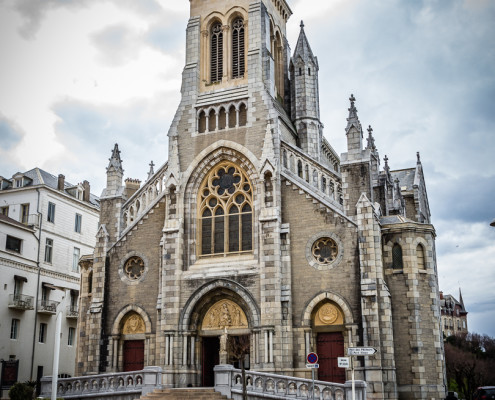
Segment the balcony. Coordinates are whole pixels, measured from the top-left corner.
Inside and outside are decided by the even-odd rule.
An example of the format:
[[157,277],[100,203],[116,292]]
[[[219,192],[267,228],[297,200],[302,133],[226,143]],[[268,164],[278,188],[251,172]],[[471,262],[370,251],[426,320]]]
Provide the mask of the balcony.
[[34,297],[20,294],[13,294],[9,295],[9,302],[8,307],[12,309],[23,310],[32,310],[34,307]]
[[47,300],[40,300],[38,303],[38,313],[45,314],[54,314],[56,313],[59,302]]
[[77,319],[78,317],[78,307],[76,306],[71,306],[71,305],[67,307],[66,314],[66,318],[69,319]]

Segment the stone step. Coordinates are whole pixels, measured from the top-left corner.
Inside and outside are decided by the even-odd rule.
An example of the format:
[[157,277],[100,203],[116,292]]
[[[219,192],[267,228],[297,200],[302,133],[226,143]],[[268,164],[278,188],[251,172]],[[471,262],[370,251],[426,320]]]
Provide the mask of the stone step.
[[141,397],[140,400],[187,400],[191,399],[198,400],[228,400],[227,397],[217,392],[215,392],[213,388],[170,388],[168,389],[158,389],[146,395]]

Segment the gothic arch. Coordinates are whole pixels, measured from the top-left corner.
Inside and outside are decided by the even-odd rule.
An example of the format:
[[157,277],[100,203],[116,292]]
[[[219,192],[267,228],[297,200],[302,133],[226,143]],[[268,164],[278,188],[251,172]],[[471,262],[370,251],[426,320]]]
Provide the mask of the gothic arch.
[[208,303],[208,299],[210,295],[220,294],[229,295],[243,302],[239,304],[245,313],[248,320],[248,324],[251,329],[260,326],[260,309],[252,295],[241,285],[234,281],[226,279],[219,279],[207,283],[196,290],[191,296],[183,308],[179,318],[179,329],[184,332],[195,329],[199,326],[201,316],[198,310],[204,309]]
[[344,314],[344,320],[345,324],[352,324],[354,320],[351,309],[349,305],[346,300],[339,295],[333,292],[327,291],[319,294],[309,301],[302,313],[302,326],[306,327],[310,327],[312,322],[311,317],[312,313],[321,301],[326,300],[330,300],[339,305]]
[[151,319],[146,311],[140,307],[134,304],[129,304],[120,310],[114,320],[112,327],[112,335],[120,335],[121,331],[121,323],[126,315],[131,311],[135,312],[140,315],[144,322],[145,326],[146,333],[151,333],[152,327]]

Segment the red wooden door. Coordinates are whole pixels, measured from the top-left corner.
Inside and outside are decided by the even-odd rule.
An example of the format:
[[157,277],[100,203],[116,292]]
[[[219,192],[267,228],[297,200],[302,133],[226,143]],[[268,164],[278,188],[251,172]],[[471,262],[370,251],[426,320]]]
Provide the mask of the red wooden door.
[[124,342],[124,349],[123,353],[124,359],[124,372],[142,370],[144,367],[144,340],[129,340]]
[[220,342],[218,337],[202,337],[202,387],[214,387],[214,366],[219,364],[219,358]]
[[317,353],[319,358],[318,363],[319,363],[318,378],[319,380],[337,383],[345,383],[345,368],[338,368],[338,357],[344,357],[344,344],[342,332],[331,332],[329,333],[319,333],[317,336]]

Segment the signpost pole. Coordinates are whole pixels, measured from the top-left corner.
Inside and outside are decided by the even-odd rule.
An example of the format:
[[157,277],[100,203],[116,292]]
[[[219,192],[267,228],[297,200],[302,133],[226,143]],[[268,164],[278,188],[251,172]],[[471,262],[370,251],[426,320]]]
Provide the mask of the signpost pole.
[[352,368],[351,372],[352,378],[352,400],[355,400],[355,381],[354,364],[354,357],[351,357],[351,364]]
[[312,400],[314,400],[314,383],[315,385],[314,380],[314,368],[312,368]]

